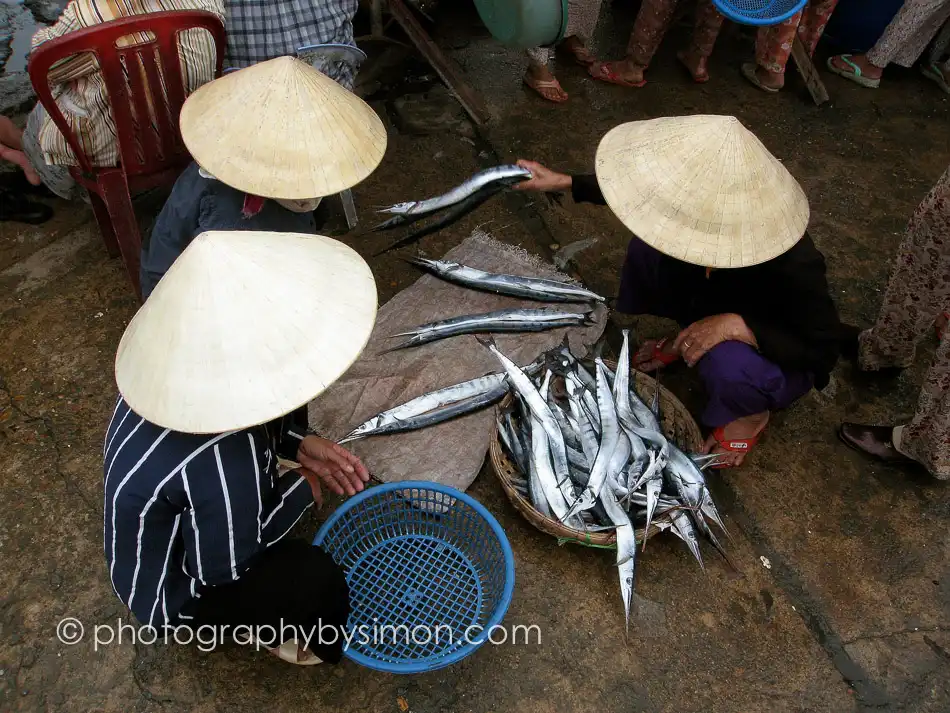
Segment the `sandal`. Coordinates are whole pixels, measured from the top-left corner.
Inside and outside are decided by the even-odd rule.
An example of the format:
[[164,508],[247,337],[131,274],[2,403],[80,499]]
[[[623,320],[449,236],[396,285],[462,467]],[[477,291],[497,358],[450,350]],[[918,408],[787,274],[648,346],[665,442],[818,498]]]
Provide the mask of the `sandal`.
[[781,88],[768,86],[762,83],[757,74],[757,64],[750,62],[741,64],[741,73],[748,81],[758,88],[768,93],[778,93]]
[[[742,439],[740,438],[726,438],[724,432],[724,426],[713,429],[711,435],[721,450],[725,452],[741,453],[746,455],[750,454],[764,434],[765,428],[757,435],[749,438]],[[709,468],[718,470],[737,467],[731,464],[725,463],[709,465]]]
[[631,82],[624,79],[613,70],[614,62],[596,62],[587,70],[591,77],[597,80],[629,88],[639,88],[645,86],[647,82],[644,78],[639,82]]
[[[866,88],[879,88],[880,84],[880,78],[874,79],[864,76],[860,67],[850,59],[854,55],[848,54],[842,54],[829,57],[826,64],[830,71],[857,84]],[[833,62],[837,57],[850,67],[850,71],[839,67]]]
[[680,360],[681,356],[676,353],[668,353],[663,351],[665,345],[669,342],[669,338],[663,338],[654,343],[652,352],[645,358],[639,361],[635,364],[635,368],[642,364],[648,363],[654,361],[659,361],[665,367]]
[[924,76],[933,81],[940,87],[943,92],[950,94],[950,87],[943,72],[941,70],[938,64],[934,62],[922,64],[921,67],[921,71]]
[[[563,89],[557,79],[549,80],[538,80],[525,75],[523,78],[523,83],[538,94],[544,100],[554,103],[563,103],[567,101],[569,97]],[[541,89],[559,89],[563,94],[563,98],[552,98],[543,94]]]
[[[314,654],[308,649],[300,650],[297,642],[294,638],[288,641],[282,642],[280,646],[275,648],[265,647],[268,652],[284,661],[295,665],[306,666],[310,666],[323,663],[321,659]],[[302,653],[303,658],[299,658]]]

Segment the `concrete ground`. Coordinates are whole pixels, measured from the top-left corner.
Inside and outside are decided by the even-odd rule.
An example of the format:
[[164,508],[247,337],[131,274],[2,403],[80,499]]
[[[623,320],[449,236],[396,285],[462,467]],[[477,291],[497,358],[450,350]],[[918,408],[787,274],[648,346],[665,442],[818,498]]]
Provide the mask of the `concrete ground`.
[[[95,223],[84,208],[55,202],[56,218],[39,228],[0,222],[0,503],[0,595],[0,711],[352,711],[442,713],[518,711],[652,711],[749,713],[756,711],[949,711],[950,700],[950,490],[925,476],[875,465],[838,444],[833,431],[842,418],[886,422],[909,417],[933,344],[923,346],[916,368],[889,384],[864,384],[842,363],[825,393],[810,395],[774,420],[767,437],[743,469],[716,478],[712,488],[736,541],[730,546],[738,573],[708,551],[705,575],[671,537],[652,540],[638,563],[636,590],[642,599],[628,640],[610,554],[563,546],[534,529],[511,508],[487,467],[470,490],[504,525],[516,557],[517,585],[506,623],[539,625],[541,643],[484,647],[457,665],[435,673],[406,677],[379,674],[350,664],[301,669],[244,649],[205,654],[186,647],[118,643],[93,649],[92,627],[130,620],[111,590],[102,553],[101,446],[115,393],[111,364],[119,337],[136,308],[121,263],[106,256]],[[640,91],[595,84],[574,67],[558,67],[571,101],[560,108],[544,104],[520,88],[521,58],[480,35],[472,18],[463,12],[445,20],[439,33],[496,113],[494,125],[476,134],[436,92],[399,101],[382,90],[372,100],[390,128],[390,147],[381,168],[354,193],[365,222],[371,206],[435,193],[482,166],[525,156],[562,170],[590,171],[599,136],[618,122],[661,115],[724,113],[738,115],[802,182],[812,203],[811,234],[827,256],[832,287],[844,319],[864,325],[873,320],[902,229],[914,207],[950,161],[950,100],[912,71],[889,70],[882,90],[871,92],[823,74],[834,101],[817,110],[795,77],[780,95],[765,95],[743,82],[736,65],[751,55],[750,39],[733,28],[720,40],[708,85],[693,86],[672,58],[682,27],[670,35]],[[488,204],[460,224],[421,243],[426,255],[437,256],[482,222],[499,237],[545,255],[555,245],[595,236],[600,242],[580,256],[578,270],[591,288],[614,292],[628,236],[608,210],[511,195]],[[390,255],[370,259],[384,301],[416,279],[415,274]],[[603,18],[597,46],[604,55],[620,51],[632,16],[625,10]],[[88,638],[73,647],[58,642],[55,627],[66,616],[83,622]],[[689,374],[679,372],[667,381],[691,406],[700,398]],[[428,107],[443,130],[413,133],[413,118]],[[383,241],[369,237],[346,239],[367,256]],[[669,325],[642,319],[640,337],[663,333]],[[160,196],[139,205],[146,226],[160,204]],[[301,528],[309,535],[324,517],[321,512]]]

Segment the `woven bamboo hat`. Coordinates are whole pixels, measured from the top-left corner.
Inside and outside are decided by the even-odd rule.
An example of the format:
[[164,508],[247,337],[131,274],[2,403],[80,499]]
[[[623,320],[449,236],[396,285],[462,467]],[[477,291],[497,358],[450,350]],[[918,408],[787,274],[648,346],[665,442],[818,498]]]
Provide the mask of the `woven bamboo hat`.
[[338,241],[321,236],[250,231],[211,231],[200,234],[175,262],[128,325],[117,349],[115,373],[119,391],[135,413],[162,427],[188,433],[219,433],[264,423],[281,416],[310,401],[344,373],[364,349],[373,327],[377,308],[377,292],[370,268],[355,251]]
[[357,184],[369,176],[381,161],[388,141],[383,124],[377,114],[364,101],[306,63],[290,57],[280,57],[227,74],[199,88],[185,101],[179,118],[183,141],[197,163],[225,184],[259,197],[286,199],[306,199],[336,194]]
[[768,261],[790,249],[803,235],[809,219],[809,204],[801,187],[780,161],[771,154],[760,141],[733,116],[698,115],[654,119],[623,124],[612,129],[601,141],[596,156],[596,176],[608,205],[629,230],[664,254],[689,263],[716,268],[746,267]]

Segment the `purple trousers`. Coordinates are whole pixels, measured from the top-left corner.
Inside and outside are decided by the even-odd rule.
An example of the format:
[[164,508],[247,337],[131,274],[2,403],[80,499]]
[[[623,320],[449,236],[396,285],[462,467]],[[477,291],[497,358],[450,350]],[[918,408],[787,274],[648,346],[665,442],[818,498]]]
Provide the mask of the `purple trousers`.
[[[697,370],[704,383],[709,398],[701,419],[707,427],[717,428],[744,416],[788,407],[813,387],[812,375],[804,372],[784,370],[747,344],[735,341],[725,341],[713,348],[698,361]],[[617,310],[627,314],[648,314],[677,320],[682,326],[715,313],[697,314],[691,319],[684,319],[684,304],[692,302],[689,295],[690,285],[704,279],[703,268],[696,267],[694,279],[670,279],[670,275],[664,274],[664,262],[674,261],[635,237],[630,241],[622,274]]]

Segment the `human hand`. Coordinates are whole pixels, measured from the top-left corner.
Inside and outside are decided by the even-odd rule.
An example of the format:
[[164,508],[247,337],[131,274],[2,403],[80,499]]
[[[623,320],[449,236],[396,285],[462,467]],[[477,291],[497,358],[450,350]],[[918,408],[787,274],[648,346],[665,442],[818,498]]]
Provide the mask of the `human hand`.
[[697,321],[680,331],[672,347],[680,353],[688,366],[692,367],[710,350],[724,341],[740,341],[754,347],[758,346],[754,335],[740,315],[731,313],[710,316]]
[[[661,340],[646,340],[633,355],[632,364],[637,370],[648,373],[666,366],[672,360],[659,358],[659,354],[671,357],[675,360],[679,358],[679,353],[673,347],[674,341],[668,338]],[[659,352],[656,351],[659,346]]]
[[572,185],[571,176],[553,171],[537,162],[519,159],[517,165],[531,172],[533,178],[514,185],[514,190],[526,190],[542,192],[564,192],[570,190]]
[[35,170],[24,152],[0,143],[0,159],[16,164],[22,169],[29,183],[35,186],[41,185],[41,181],[40,177]]
[[314,499],[318,506],[322,504],[321,484],[325,485],[332,491],[338,494],[351,496],[364,489],[364,483],[369,480],[369,473],[358,457],[331,441],[309,434],[298,446],[297,460],[302,466],[300,472],[308,481],[314,494]]

